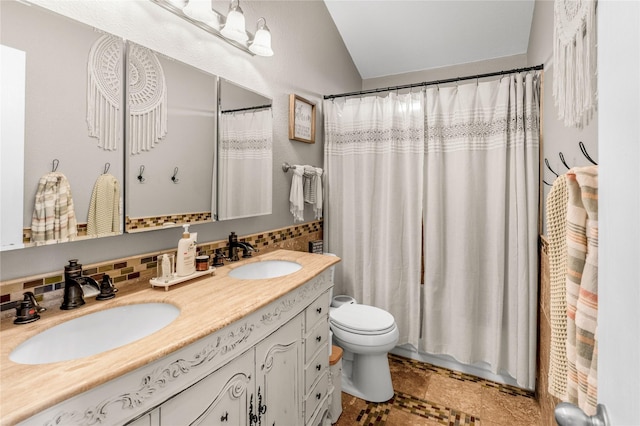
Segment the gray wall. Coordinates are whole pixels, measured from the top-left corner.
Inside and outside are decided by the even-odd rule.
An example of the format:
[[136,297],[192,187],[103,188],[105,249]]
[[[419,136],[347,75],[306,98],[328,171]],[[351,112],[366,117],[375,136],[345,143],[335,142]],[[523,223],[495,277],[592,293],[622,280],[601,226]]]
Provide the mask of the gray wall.
[[[198,239],[202,242],[224,239],[231,230],[241,235],[293,225],[288,203],[291,175],[281,172],[280,164],[285,161],[294,164],[323,165],[322,95],[357,90],[361,88],[361,79],[322,1],[243,1],[242,5],[247,21],[247,26],[252,32],[258,17],[265,17],[272,34],[272,42],[275,55],[269,58],[253,57],[188,24],[148,1],[110,2],[62,2],[54,0],[38,0],[34,3],[158,51],[254,90],[273,99],[274,137],[273,215],[192,226],[191,230],[198,233]],[[4,252],[0,253],[0,279],[4,280],[62,269],[68,259],[77,258],[84,264],[176,247],[182,228],[162,230]],[[289,93],[295,93],[317,103],[316,132],[316,144],[307,144],[288,140]],[[304,213],[308,222],[314,218],[310,209]]]

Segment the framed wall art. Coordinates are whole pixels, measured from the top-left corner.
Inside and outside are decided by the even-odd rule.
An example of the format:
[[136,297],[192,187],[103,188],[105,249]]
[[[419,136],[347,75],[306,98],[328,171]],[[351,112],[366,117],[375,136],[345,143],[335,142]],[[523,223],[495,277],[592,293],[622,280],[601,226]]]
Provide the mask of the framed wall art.
[[289,139],[312,144],[315,143],[315,131],[316,109],[316,104],[294,94],[290,94],[289,132]]

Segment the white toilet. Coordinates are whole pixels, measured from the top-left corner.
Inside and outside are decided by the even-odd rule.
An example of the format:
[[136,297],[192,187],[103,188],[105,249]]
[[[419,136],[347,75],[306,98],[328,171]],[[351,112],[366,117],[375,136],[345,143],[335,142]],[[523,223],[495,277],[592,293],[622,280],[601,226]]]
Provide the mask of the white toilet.
[[329,317],[330,327],[333,334],[333,343],[343,349],[342,368],[342,390],[347,393],[370,402],[383,402],[392,398],[394,394],[387,356],[388,352],[395,346],[399,338],[399,332],[392,315],[384,310],[373,306],[357,304],[351,296],[339,295],[332,298],[332,304]]

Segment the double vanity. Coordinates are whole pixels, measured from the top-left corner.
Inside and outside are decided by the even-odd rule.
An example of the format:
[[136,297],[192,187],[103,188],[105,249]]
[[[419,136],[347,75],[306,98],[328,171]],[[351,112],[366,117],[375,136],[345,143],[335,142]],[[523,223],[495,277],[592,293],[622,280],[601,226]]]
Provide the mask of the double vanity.
[[[329,269],[339,258],[301,252],[277,250],[246,261],[217,268],[215,276],[201,278],[172,287],[169,291],[142,286],[119,292],[117,298],[104,302],[89,301],[85,306],[71,311],[46,311],[40,320],[24,325],[14,325],[10,319],[3,320],[0,335],[1,424],[52,425],[129,424],[133,425],[220,424],[238,425],[279,424],[284,425],[319,424],[329,405],[329,291],[333,285]],[[71,333],[88,333],[80,338],[88,343],[78,345]],[[34,354],[33,346],[21,354],[20,346],[43,345]]]

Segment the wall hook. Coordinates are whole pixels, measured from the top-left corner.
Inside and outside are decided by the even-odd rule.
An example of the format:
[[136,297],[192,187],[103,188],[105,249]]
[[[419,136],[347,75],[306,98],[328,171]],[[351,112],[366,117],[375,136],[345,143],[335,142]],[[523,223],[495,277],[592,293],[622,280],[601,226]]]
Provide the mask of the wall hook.
[[146,180],[145,179],[143,176],[143,173],[145,169],[145,166],[143,165],[141,165],[139,169],[139,174],[137,177],[137,178],[141,184],[142,183]]
[[107,174],[110,168],[110,163],[108,162],[106,163],[105,164],[104,170],[103,174]]
[[178,167],[175,167],[174,170],[173,177],[172,175],[171,179],[175,185],[176,184],[179,182],[179,179],[176,177],[178,173]]
[[568,166],[565,160],[564,156],[562,152],[559,152],[559,156],[563,165],[569,170],[572,168]]
[[52,172],[56,172],[59,165],[59,161],[58,159],[54,159],[52,165]]
[[547,158],[545,158],[544,161],[548,169],[557,177],[559,176],[550,166],[549,162]]
[[584,144],[582,141],[579,141],[579,146],[581,150],[581,151],[588,161],[592,163],[594,165],[598,165],[590,156],[588,153]]

